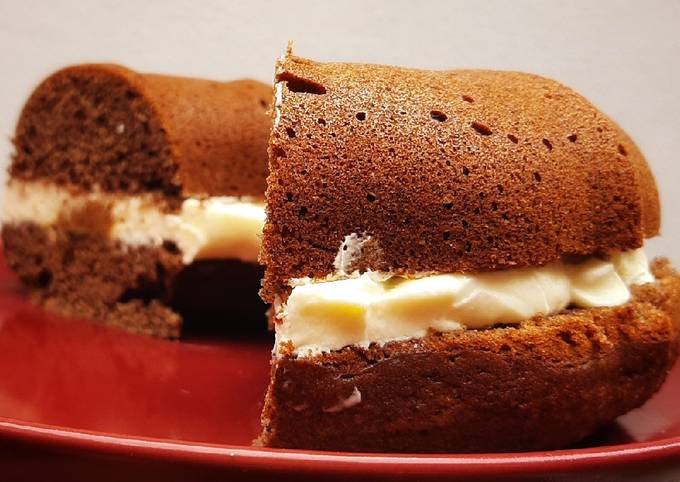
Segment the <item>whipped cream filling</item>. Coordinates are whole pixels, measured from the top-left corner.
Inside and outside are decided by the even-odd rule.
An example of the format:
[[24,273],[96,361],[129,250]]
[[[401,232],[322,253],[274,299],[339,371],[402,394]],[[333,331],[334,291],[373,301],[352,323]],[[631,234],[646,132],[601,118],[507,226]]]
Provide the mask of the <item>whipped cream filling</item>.
[[256,263],[260,246],[260,238],[265,219],[265,209],[264,202],[245,197],[209,197],[205,199],[191,198],[184,200],[178,212],[165,212],[151,195],[126,195],[105,193],[99,191],[75,194],[67,189],[51,183],[35,181],[31,182],[12,180],[7,184],[2,216],[2,224],[31,222],[44,227],[56,226],[61,218],[82,211],[90,204],[104,206],[110,214],[111,221],[109,237],[129,246],[151,245],[160,246],[166,241],[174,242],[182,253],[183,262],[188,264],[197,259],[233,258]]
[[641,249],[613,253],[605,259],[593,257],[577,260],[566,259],[543,266],[473,274],[438,274],[407,278],[372,272],[353,275],[347,279],[327,280],[297,279],[292,281],[293,289],[286,303],[275,305],[277,350],[292,343],[295,354],[305,357],[351,345],[366,347],[372,343],[384,344],[389,341],[422,337],[431,329],[442,331],[485,328],[500,323],[518,323],[538,315],[550,315],[569,307],[589,308],[619,306],[631,298],[630,286],[654,281],[645,253]]

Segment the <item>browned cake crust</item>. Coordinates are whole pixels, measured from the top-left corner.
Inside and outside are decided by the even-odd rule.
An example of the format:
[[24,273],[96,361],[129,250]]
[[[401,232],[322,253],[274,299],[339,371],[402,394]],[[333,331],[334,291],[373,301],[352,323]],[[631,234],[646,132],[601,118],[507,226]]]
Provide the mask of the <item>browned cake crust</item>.
[[[647,400],[659,388],[677,356],[680,322],[680,276],[663,261],[655,262],[656,283],[635,287],[632,301],[620,307],[565,311],[557,315],[537,318],[512,327],[430,334],[423,339],[395,342],[363,349],[354,346],[311,358],[299,359],[289,356],[275,360],[262,419],[264,428],[258,443],[264,446],[349,451],[424,452],[473,452],[518,451],[560,448],[576,442],[591,432]],[[348,399],[356,388],[361,394],[360,402],[342,410],[341,402]]]
[[577,93],[552,80],[517,72],[463,71],[433,72],[372,65],[318,63],[289,55],[279,64],[276,79],[282,86],[282,105],[272,115],[280,119],[270,138],[270,174],[267,193],[268,211],[260,260],[267,266],[263,294],[268,301],[287,293],[288,278],[323,277],[334,271],[333,261],[344,237],[353,233],[371,235],[374,241],[363,268],[399,273],[484,271],[545,264],[565,254],[584,254],[641,247],[644,237],[656,234],[659,227],[658,193],[646,162],[636,145],[618,126]]
[[266,141],[270,128],[270,121],[266,113],[271,95],[271,87],[257,81],[243,80],[223,83],[205,80],[138,73],[117,65],[100,64],[68,67],[53,74],[37,87],[23,109],[14,138],[16,151],[10,170],[11,177],[27,180],[42,179],[89,189],[96,185],[105,190],[135,193],[151,191],[171,196],[247,195],[263,196],[267,169]]
[[260,266],[233,259],[199,261],[187,266],[183,264],[181,254],[173,244],[167,243],[160,247],[124,247],[100,234],[67,229],[63,227],[45,228],[29,223],[3,226],[2,239],[8,264],[28,288],[33,299],[49,311],[64,315],[92,320],[138,333],[161,338],[178,338],[183,321],[187,320],[195,326],[209,322],[223,325],[220,331],[232,331],[249,325],[265,331],[264,313],[267,307],[256,294],[263,270]]

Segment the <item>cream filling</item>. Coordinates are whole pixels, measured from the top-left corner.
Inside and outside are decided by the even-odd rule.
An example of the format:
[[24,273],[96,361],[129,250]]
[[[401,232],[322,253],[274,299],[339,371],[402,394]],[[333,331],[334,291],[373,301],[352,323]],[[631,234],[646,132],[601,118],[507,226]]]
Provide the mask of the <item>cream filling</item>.
[[178,213],[163,212],[151,195],[116,195],[97,191],[89,193],[75,194],[64,188],[51,183],[11,180],[7,185],[2,216],[2,224],[30,222],[46,227],[54,226],[63,215],[79,211],[92,202],[109,208],[112,221],[109,237],[128,246],[152,245],[159,246],[165,241],[174,242],[181,251],[184,263],[188,264],[197,259],[233,258],[256,263],[259,251],[261,234],[265,219],[264,203],[250,198],[228,197],[191,198],[184,200]]
[[303,279],[294,280],[292,291],[285,305],[275,305],[277,347],[291,343],[297,356],[308,356],[352,345],[366,347],[371,343],[383,344],[389,341],[422,337],[431,329],[442,331],[483,328],[500,323],[518,323],[538,315],[554,314],[570,306],[584,308],[617,306],[626,303],[631,298],[630,285],[654,282],[644,251],[639,249],[612,254],[606,259],[591,257],[579,262],[564,260],[540,267],[512,269],[488,273],[423,275],[414,279],[368,272],[345,279],[326,281]]

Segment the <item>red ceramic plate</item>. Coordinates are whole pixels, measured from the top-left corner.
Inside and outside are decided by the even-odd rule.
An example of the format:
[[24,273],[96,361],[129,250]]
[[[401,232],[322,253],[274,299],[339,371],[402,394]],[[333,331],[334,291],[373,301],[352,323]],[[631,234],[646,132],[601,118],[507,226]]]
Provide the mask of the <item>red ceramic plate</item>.
[[260,407],[268,379],[271,340],[268,334],[227,340],[216,337],[176,342],[153,340],[104,328],[91,323],[48,316],[29,304],[16,281],[0,261],[0,471],[1,480],[152,480],[224,480],[309,479],[420,480],[424,479],[505,480],[525,478],[559,480],[570,478],[600,480],[680,480],[680,368],[675,369],[661,392],[653,400],[575,448],[560,451],[512,454],[442,455],[357,454],[263,449],[249,446],[258,433]]

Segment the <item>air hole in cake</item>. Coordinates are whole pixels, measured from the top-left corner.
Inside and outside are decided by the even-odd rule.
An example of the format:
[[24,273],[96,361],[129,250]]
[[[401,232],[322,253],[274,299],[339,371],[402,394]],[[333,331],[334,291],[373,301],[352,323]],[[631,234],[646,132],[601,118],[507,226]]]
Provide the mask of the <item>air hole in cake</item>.
[[31,124],[27,129],[26,133],[27,135],[30,139],[34,139],[37,135],[38,133],[36,128],[35,125]]
[[296,133],[294,129],[290,127],[286,127],[285,130],[289,138],[294,138],[296,137]]
[[450,236],[450,231],[444,231],[443,234],[443,239],[445,240],[449,240]]
[[468,221],[463,219],[462,221],[461,219],[461,224],[464,229],[466,229],[470,226],[469,225]]
[[376,195],[372,193],[367,193],[367,200],[372,203],[373,201],[374,203],[377,199]]
[[587,338],[591,341],[599,341],[596,331],[591,328],[588,328],[584,333]]
[[285,82],[289,91],[296,93],[306,93],[310,94],[321,95],[326,93],[326,88],[322,85],[314,81],[297,76],[289,72],[283,72],[277,76],[277,81]]
[[518,143],[518,139],[515,135],[511,134],[508,134],[507,137],[510,141],[516,144]]
[[298,215],[300,218],[304,218],[306,215],[308,211],[308,209],[304,206],[302,206],[299,208]]
[[534,179],[538,182],[541,182],[542,178],[539,172],[534,172],[533,175]]
[[272,146],[272,153],[273,157],[283,158],[287,158],[286,153],[284,149],[278,146],[274,146],[273,148]]
[[364,112],[359,112],[354,116],[360,121],[364,121],[366,118],[366,113]]
[[156,262],[155,268],[157,281],[163,286],[166,275],[167,271],[165,267],[162,263],[158,262]]
[[465,246],[465,250],[466,252],[470,252],[472,248],[472,245],[470,241],[466,241]]
[[495,201],[494,200],[491,204],[492,209],[493,211],[497,211],[498,207],[498,203]]
[[471,96],[467,95],[462,95],[462,99],[466,102],[470,103],[474,103],[474,99]]
[[503,194],[504,190],[504,189],[503,185],[499,185],[501,184],[497,185],[497,190],[499,194]]
[[265,109],[268,107],[268,102],[266,100],[262,99],[260,99],[259,102],[261,107]]
[[560,331],[558,335],[565,343],[573,347],[573,346],[577,346],[578,344],[573,338],[572,334],[568,332],[564,331]]
[[489,127],[482,123],[475,121],[471,122],[471,126],[475,131],[481,135],[485,136],[489,136],[493,133],[491,129]]
[[128,303],[135,300],[139,300],[145,305],[151,303],[154,299],[158,299],[162,294],[162,290],[158,283],[155,283],[144,279],[138,281],[138,287],[126,289],[120,296],[117,301],[120,303]]
[[74,112],[74,118],[79,121],[81,121],[85,120],[86,116],[86,114],[84,110],[83,109],[79,109]]
[[553,149],[553,145],[552,144],[548,139],[544,138],[543,137],[542,142],[544,145],[548,150],[552,150]]
[[577,140],[577,136],[576,134],[572,134],[567,137],[567,138],[571,143],[575,143]]
[[42,288],[46,288],[51,284],[52,280],[53,277],[51,272],[47,270],[41,270],[37,278],[37,282],[38,286]]
[[470,172],[468,167],[463,165],[462,172],[464,176],[469,176]]
[[168,240],[164,240],[162,244],[163,249],[168,252],[172,254],[178,254],[181,252],[180,251],[177,245],[174,241]]
[[285,196],[287,202],[292,202],[294,199],[294,197],[292,193],[291,192],[287,192],[286,191]]
[[440,111],[436,110],[432,110],[431,112],[430,110],[430,117],[434,120],[440,122],[445,122],[447,119],[447,115],[444,113]]
[[627,151],[623,145],[622,144],[618,144],[618,150],[619,154],[624,155],[622,156],[627,156]]
[[505,212],[502,214],[502,218],[507,221],[508,220],[510,219],[509,213]]
[[598,126],[596,129],[598,133],[599,132],[602,133],[603,132],[603,128]]
[[447,202],[442,204],[443,208],[449,210],[453,208],[453,203],[451,202]]
[[326,123],[325,119],[321,118],[320,118],[317,120],[318,124],[323,125],[324,125],[325,127]]

